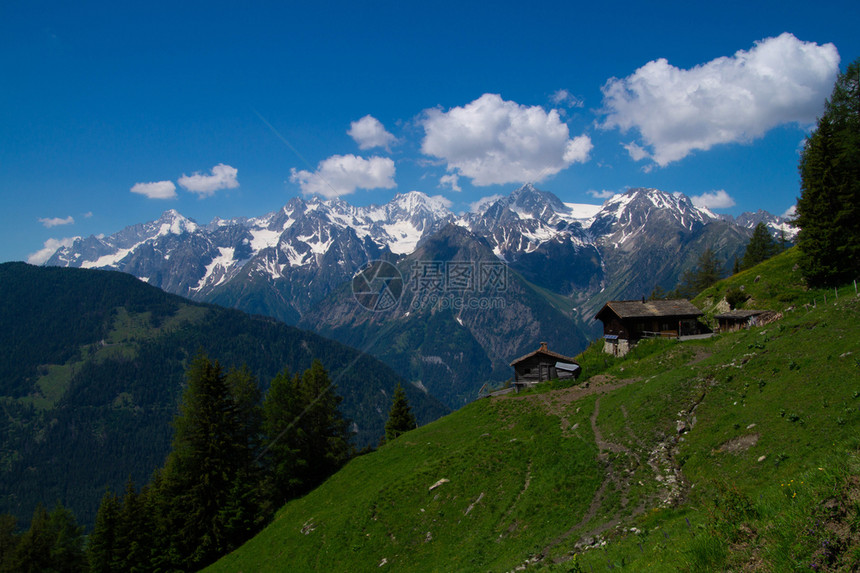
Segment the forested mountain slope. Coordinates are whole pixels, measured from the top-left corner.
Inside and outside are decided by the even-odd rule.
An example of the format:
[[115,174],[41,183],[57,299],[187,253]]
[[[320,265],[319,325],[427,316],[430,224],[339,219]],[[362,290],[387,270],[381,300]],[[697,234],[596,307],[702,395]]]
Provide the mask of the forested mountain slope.
[[[399,377],[384,364],[347,346],[264,317],[252,317],[241,312],[191,302],[148,285],[127,274],[118,272],[31,266],[20,263],[0,264],[0,400],[4,414],[0,420],[0,513],[13,513],[24,526],[38,501],[50,507],[58,500],[73,510],[80,523],[91,524],[106,485],[120,492],[129,476],[142,485],[169,451],[173,420],[190,359],[201,349],[226,368],[247,365],[263,387],[284,367],[298,373],[318,358],[329,371],[337,392],[344,397],[341,410],[353,423],[356,446],[375,444],[383,434],[388,408]],[[404,383],[410,402],[422,424],[441,416],[448,410],[429,395]]]

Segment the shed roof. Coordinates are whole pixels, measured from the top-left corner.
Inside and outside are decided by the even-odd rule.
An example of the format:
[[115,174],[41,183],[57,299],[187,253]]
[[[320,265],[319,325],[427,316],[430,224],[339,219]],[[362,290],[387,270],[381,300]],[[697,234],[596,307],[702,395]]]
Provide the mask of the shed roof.
[[608,301],[594,318],[598,319],[608,311],[622,319],[629,318],[644,318],[676,316],[682,316],[697,317],[705,314],[686,299],[674,299],[672,300],[652,300]]
[[530,353],[520,357],[511,362],[509,366],[514,366],[523,361],[539,354],[542,354],[555,360],[568,363],[577,364],[574,358],[562,355],[558,353],[548,350],[545,343],[540,346],[540,348]]
[[746,319],[772,311],[747,309],[748,310],[734,310],[719,314],[713,317],[719,320],[720,319]]

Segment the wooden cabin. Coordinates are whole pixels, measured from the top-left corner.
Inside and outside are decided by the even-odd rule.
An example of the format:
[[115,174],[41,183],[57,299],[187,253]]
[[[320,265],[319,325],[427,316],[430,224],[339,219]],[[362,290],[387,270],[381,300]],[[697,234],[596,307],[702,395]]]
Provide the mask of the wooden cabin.
[[643,338],[664,337],[676,338],[710,332],[708,328],[700,323],[698,319],[704,314],[686,299],[664,300],[643,300],[610,301],[596,314],[595,319],[603,321],[604,333],[604,351],[615,356],[624,356],[634,344]]
[[578,378],[582,368],[576,363],[574,358],[568,357],[549,350],[546,342],[541,342],[539,349],[514,360],[510,365],[515,369],[514,384],[518,392],[522,388],[546,381],[556,379],[562,380]]
[[713,316],[719,323],[719,332],[732,332],[761,325],[771,321],[776,315],[774,311],[746,309],[748,310],[734,310]]

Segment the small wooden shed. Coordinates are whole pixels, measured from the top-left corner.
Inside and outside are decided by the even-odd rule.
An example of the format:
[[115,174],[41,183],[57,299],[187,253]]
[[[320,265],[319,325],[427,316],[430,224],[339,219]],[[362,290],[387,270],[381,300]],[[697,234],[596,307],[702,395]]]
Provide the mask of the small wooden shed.
[[642,338],[659,337],[677,337],[701,334],[711,331],[697,320],[704,313],[686,299],[658,300],[643,300],[608,301],[594,318],[602,321],[604,326],[605,352],[618,356],[626,354],[632,345]]
[[713,316],[718,322],[720,332],[731,332],[756,326],[767,323],[777,314],[773,311],[747,309],[743,310],[733,310]]
[[563,380],[577,378],[581,372],[581,366],[576,363],[575,359],[549,350],[546,342],[541,342],[538,349],[515,360],[510,365],[515,369],[514,384],[518,391],[522,388],[542,382],[555,379]]

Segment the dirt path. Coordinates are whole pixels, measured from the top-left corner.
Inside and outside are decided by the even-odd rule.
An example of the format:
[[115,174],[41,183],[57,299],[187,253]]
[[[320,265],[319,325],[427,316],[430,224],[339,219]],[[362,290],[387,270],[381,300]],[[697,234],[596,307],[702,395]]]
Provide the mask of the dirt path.
[[[598,451],[598,462],[602,465],[604,477],[594,494],[587,510],[580,520],[545,546],[538,557],[538,561],[546,559],[552,550],[573,536],[578,535],[578,545],[587,546],[597,543],[600,535],[626,521],[645,512],[647,508],[656,504],[671,504],[677,502],[682,494],[682,477],[672,456],[673,443],[672,436],[652,446],[647,446],[628,424],[628,413],[624,405],[619,406],[624,419],[624,430],[632,447],[608,440],[604,435],[598,423],[602,395],[612,392],[633,383],[640,382],[640,378],[620,379],[599,375],[590,379],[587,387],[577,387],[536,395],[505,395],[493,399],[525,400],[538,404],[549,414],[559,416],[563,432],[571,426],[567,416],[567,406],[587,396],[597,395],[590,419],[591,428]],[[628,510],[633,477],[636,469],[642,466],[642,456],[647,457],[647,465],[652,471],[655,479],[661,486],[657,493],[643,498],[637,507]],[[605,507],[611,487],[620,494],[620,506],[613,508]],[[611,512],[600,524],[589,530],[584,530],[602,510]],[[555,563],[570,560],[569,555],[554,558]],[[625,468],[624,459],[629,462]]]

